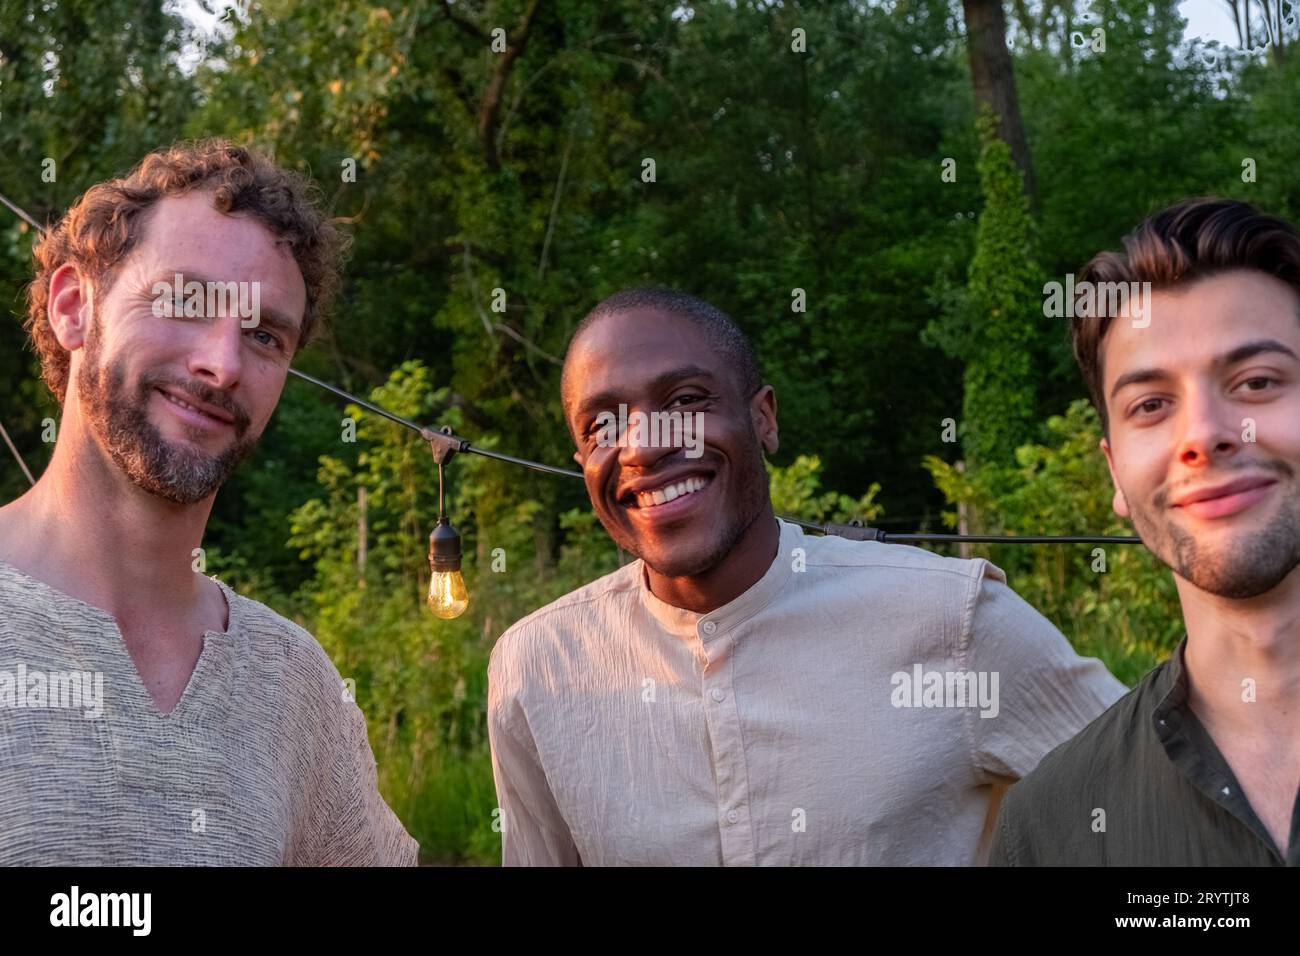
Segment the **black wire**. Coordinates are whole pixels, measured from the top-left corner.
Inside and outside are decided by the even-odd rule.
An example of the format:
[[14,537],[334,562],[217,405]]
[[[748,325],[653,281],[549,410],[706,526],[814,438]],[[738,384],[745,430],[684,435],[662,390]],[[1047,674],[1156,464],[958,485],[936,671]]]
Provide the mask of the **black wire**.
[[[866,539],[884,542],[947,542],[1024,544],[1141,543],[1138,537],[1100,536],[1028,536],[1024,537],[981,535],[890,533],[859,526]],[[290,366],[289,373],[420,434],[426,440],[432,440],[432,431],[353,394]],[[582,473],[475,447],[466,439],[444,432],[451,441],[459,443],[458,452],[470,453],[559,476],[583,479]],[[829,535],[843,534],[846,526],[813,523],[782,515],[776,515],[784,520]],[[41,232],[46,232],[37,222],[0,193],[0,202]],[[442,517],[442,466],[439,462],[439,512]]]
[[18,216],[43,234],[45,230],[39,223],[19,207],[2,194],[0,194],[0,202],[8,208]]
[[889,542],[908,542],[912,541],[984,543],[1001,544],[1140,544],[1141,538],[1134,536],[1018,536],[970,535],[897,533],[882,533],[882,540]]
[[[1138,537],[1110,536],[1014,536],[902,533],[891,533],[872,528],[863,528],[866,540],[877,540],[885,543],[908,542],[1027,544],[1122,544],[1141,543]],[[554,474],[582,479],[583,475],[579,472],[557,468],[540,463],[473,447],[471,443],[453,434],[445,433],[450,440],[460,443],[460,451],[473,453]],[[428,429],[386,411],[379,406],[363,401],[343,390],[292,369],[295,374],[334,393],[364,406],[396,422],[425,435],[429,433]],[[813,523],[783,515],[776,515],[784,520],[827,535],[843,535],[845,526]],[[440,515],[441,511],[441,465],[439,465],[440,489]]]
[[[421,434],[427,441],[430,430],[423,426],[390,412],[378,405],[360,398],[353,394],[291,367],[287,370],[294,375]],[[457,442],[460,447],[456,450],[519,465],[543,472],[567,477],[584,478],[581,473],[552,466],[476,447],[469,441],[453,434],[444,432],[453,441]]]

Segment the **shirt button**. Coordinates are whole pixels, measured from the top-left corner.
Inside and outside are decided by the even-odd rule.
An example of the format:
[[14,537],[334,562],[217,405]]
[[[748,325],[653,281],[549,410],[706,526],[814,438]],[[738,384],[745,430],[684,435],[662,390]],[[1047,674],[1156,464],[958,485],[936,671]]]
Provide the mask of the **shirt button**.
[[727,820],[731,823],[736,823],[739,819],[739,814],[736,810],[732,810],[727,812]]
[[711,698],[717,702],[722,702],[726,696],[725,692],[720,689],[716,688],[711,691]]
[[707,635],[711,635],[715,633],[717,629],[717,624],[713,621],[709,620],[702,623],[702,630]]

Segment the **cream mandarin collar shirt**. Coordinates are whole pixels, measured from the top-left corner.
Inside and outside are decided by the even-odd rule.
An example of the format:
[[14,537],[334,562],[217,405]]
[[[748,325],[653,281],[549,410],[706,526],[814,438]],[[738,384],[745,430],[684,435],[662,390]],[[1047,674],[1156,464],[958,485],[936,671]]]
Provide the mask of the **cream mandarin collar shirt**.
[[1126,692],[1097,660],[1080,658],[1055,628],[1006,586],[1003,572],[986,561],[945,558],[911,547],[805,535],[799,526],[781,521],[779,550],[764,576],[735,600],[705,615],[673,607],[651,594],[639,559],[516,622],[497,642],[489,666],[489,730],[506,865],[739,865],[974,864],[983,861],[1001,792]]

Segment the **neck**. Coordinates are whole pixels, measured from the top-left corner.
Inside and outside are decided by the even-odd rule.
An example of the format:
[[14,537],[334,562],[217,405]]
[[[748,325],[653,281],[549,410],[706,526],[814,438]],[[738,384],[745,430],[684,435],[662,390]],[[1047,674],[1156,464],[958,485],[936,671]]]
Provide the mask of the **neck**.
[[1300,610],[1300,567],[1269,592],[1250,599],[1228,599],[1207,593],[1176,576],[1188,634],[1185,657],[1191,708],[1204,723],[1247,731],[1270,727],[1269,736],[1282,732],[1291,735],[1300,733]]
[[92,439],[70,401],[50,463],[34,487],[0,511],[0,556],[18,569],[82,601],[105,610],[121,620],[146,615],[168,617],[192,611],[201,600],[203,581],[194,571],[193,549],[199,548],[215,494],[193,505],[180,505],[154,496],[136,486]]
[[659,574],[647,566],[645,570],[651,592],[667,604],[701,614],[709,613],[737,598],[762,578],[775,560],[779,546],[780,529],[769,505],[751,524],[734,547],[718,565],[698,576],[670,577]]

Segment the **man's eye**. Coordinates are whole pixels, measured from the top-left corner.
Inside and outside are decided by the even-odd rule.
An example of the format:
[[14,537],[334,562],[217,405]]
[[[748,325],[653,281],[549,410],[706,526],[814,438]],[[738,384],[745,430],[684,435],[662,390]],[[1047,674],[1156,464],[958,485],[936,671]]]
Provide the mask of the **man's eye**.
[[706,396],[695,394],[687,394],[685,395],[679,396],[670,403],[670,406],[677,402],[689,401],[689,403],[692,403],[705,400]]
[[1151,398],[1139,403],[1133,410],[1132,414],[1139,415],[1148,415],[1157,413],[1160,409],[1164,400],[1159,398]]
[[279,348],[280,344],[279,339],[274,335],[263,329],[255,329],[252,334],[255,336],[262,335],[267,336],[267,340],[259,340],[262,344]]
[[1274,378],[1266,376],[1256,376],[1245,380],[1240,384],[1243,386],[1250,386],[1245,389],[1251,392],[1260,392],[1268,389],[1268,387],[1274,384],[1278,384],[1278,380]]

